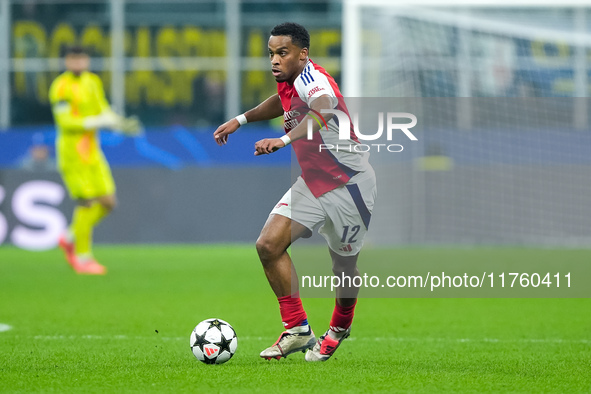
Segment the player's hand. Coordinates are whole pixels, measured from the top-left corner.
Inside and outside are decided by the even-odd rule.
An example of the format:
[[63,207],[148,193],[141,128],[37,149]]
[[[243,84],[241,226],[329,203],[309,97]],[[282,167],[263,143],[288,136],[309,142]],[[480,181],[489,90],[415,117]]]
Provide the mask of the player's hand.
[[118,127],[119,131],[124,134],[128,136],[137,136],[143,134],[143,126],[139,119],[135,115],[127,118],[121,118]]
[[216,142],[219,146],[225,145],[227,142],[229,134],[233,133],[240,127],[240,123],[234,118],[219,126],[216,130],[213,135]]
[[285,147],[285,143],[279,138],[273,138],[271,139],[264,139],[259,141],[255,143],[255,150],[254,154],[257,155],[269,154],[276,151],[281,148]]
[[105,128],[108,129],[112,129],[116,128],[120,120],[120,116],[110,111],[106,111],[98,115],[85,117],[83,121],[83,125],[86,130],[97,129],[101,129]]

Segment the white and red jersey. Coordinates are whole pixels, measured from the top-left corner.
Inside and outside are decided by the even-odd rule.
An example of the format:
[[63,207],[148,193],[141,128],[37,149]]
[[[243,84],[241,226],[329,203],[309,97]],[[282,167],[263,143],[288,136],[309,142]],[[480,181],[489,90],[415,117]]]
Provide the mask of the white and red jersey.
[[[302,177],[313,195],[317,198],[325,193],[345,184],[356,174],[367,169],[368,163],[368,152],[356,152],[352,147],[360,143],[353,131],[352,121],[349,140],[339,140],[338,118],[334,116],[320,130],[313,135],[313,139],[301,138],[292,144],[302,171]],[[327,73],[325,69],[308,60],[302,72],[295,80],[293,85],[283,82],[276,84],[284,112],[284,128],[286,133],[295,128],[310,111],[310,104],[318,97],[327,95],[333,98],[333,108],[349,114],[335,80]],[[327,150],[326,146],[333,148]],[[322,144],[324,149],[319,149]]]

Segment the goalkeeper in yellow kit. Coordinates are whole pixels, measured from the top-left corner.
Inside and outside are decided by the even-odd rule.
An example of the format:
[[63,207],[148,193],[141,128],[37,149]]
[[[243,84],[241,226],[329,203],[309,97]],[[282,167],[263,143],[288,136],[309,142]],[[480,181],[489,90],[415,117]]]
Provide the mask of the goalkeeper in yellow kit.
[[64,250],[68,262],[76,272],[83,274],[106,274],[106,268],[95,260],[92,254],[92,238],[93,228],[116,207],[115,186],[111,171],[100,147],[98,129],[109,129],[131,135],[137,135],[141,130],[141,125],[136,118],[123,118],[112,111],[106,99],[102,83],[98,76],[88,71],[90,58],[83,48],[75,46],[68,49],[65,58],[66,71],[55,79],[50,88],[49,96],[57,128],[56,149],[58,169],[71,197],[77,201],[71,225],[66,233],[59,239],[59,246]]

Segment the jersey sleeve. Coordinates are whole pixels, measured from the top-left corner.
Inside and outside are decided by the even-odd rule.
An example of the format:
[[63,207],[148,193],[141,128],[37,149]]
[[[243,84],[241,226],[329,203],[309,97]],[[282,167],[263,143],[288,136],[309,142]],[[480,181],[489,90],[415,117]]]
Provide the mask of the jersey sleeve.
[[315,69],[309,64],[300,75],[295,80],[294,85],[301,100],[303,100],[309,107],[316,98],[326,95],[330,96],[332,99],[333,108],[338,105],[338,99],[327,77],[323,74]]
[[83,118],[75,114],[71,104],[71,99],[67,94],[67,85],[68,81],[66,79],[58,77],[50,86],[49,97],[55,122],[57,126],[63,130],[78,132],[84,131]]

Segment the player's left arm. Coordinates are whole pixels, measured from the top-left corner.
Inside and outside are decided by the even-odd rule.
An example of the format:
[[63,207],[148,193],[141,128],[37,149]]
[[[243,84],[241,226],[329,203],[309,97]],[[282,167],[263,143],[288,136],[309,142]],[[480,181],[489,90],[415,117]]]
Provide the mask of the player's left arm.
[[111,108],[106,98],[102,80],[96,75],[92,73],[92,78],[95,85],[96,98],[96,103],[99,109],[99,114],[91,119],[90,122],[94,127],[95,123],[97,128],[105,128],[120,132],[126,135],[135,136],[142,133],[143,126],[137,117],[133,116],[126,118],[115,113]]
[[[307,128],[308,120],[312,120],[312,129],[314,133],[318,132],[322,127],[309,115],[306,115],[300,123],[285,136],[292,142],[307,137]],[[278,150],[286,146],[286,144],[282,138],[271,138],[258,141],[255,145],[255,155],[269,154]],[[323,109],[334,109],[334,99],[328,95],[323,95],[314,99],[309,106],[312,110],[321,114]],[[327,122],[332,118],[333,114],[330,113],[322,114],[325,121]]]

